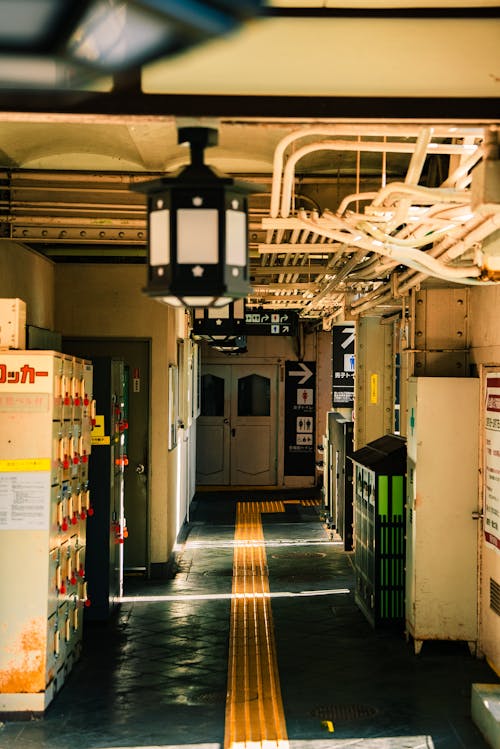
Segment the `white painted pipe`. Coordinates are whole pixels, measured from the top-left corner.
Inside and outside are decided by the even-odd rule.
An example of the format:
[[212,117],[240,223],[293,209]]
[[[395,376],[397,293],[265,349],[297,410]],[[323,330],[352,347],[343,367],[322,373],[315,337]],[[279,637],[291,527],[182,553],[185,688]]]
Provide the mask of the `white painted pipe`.
[[406,195],[411,196],[414,202],[421,204],[448,203],[470,203],[470,191],[464,190],[458,190],[451,188],[429,188],[422,186],[411,186],[401,182],[393,182],[380,190],[377,195],[372,204],[374,206],[382,206],[390,197],[392,202]]
[[342,241],[355,247],[379,254],[392,259],[398,263],[402,263],[414,269],[445,280],[467,282],[480,274],[480,268],[448,267],[429,255],[419,250],[408,247],[404,248],[372,239],[358,231],[357,234],[332,230],[322,227],[320,223],[304,219],[300,219],[307,226],[314,229],[318,233],[336,241]]
[[[318,151],[335,151],[372,152],[413,153],[416,144],[396,142],[340,141],[325,141],[321,143],[308,144],[299,149],[291,155],[285,166],[283,174],[283,188],[280,215],[285,218],[289,216],[291,208],[291,198],[296,164],[305,156]],[[442,153],[446,154],[463,153],[465,147],[452,144],[429,144],[428,149],[434,153]],[[274,205],[274,197],[272,193],[270,214],[272,218],[278,215]],[[388,188],[382,188],[381,192]]]
[[[430,126],[422,129],[418,137],[410,162],[405,179],[405,185],[416,186],[419,184],[420,179],[433,134],[433,130]],[[387,230],[389,234],[397,227],[403,223],[406,216],[411,205],[411,200],[407,198],[399,202],[393,217],[388,223]]]
[[[313,136],[350,135],[354,136],[389,137],[396,135],[411,137],[417,137],[421,129],[421,125],[393,124],[378,124],[356,125],[339,123],[325,126],[310,126],[293,131],[281,139],[274,150],[270,213],[271,217],[278,217],[280,198],[280,187],[283,169],[284,154],[289,145],[301,139]],[[436,125],[433,130],[436,137],[464,138],[473,136],[480,138],[484,136],[484,127],[478,126]]]
[[440,188],[451,187],[457,187],[459,181],[463,180],[464,176],[470,178],[469,174],[470,170],[477,164],[484,154],[484,150],[483,146],[478,146],[474,153],[470,154],[461,164],[448,175],[447,179],[442,182]]

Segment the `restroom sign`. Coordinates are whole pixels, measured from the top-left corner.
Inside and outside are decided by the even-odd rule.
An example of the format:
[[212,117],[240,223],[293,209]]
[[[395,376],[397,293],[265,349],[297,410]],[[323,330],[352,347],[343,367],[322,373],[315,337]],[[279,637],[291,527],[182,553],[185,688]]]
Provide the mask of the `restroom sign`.
[[352,408],[354,404],[355,346],[355,327],[354,323],[343,323],[345,324],[335,325],[332,330],[332,404],[333,408]]
[[297,391],[297,403],[300,405],[314,405],[314,393],[313,389],[309,388],[302,388]]
[[316,362],[290,362],[285,362],[285,416],[284,445],[284,474],[290,476],[315,476],[315,415],[316,393]]
[[313,433],[313,427],[314,421],[312,417],[308,416],[298,416],[297,419],[296,429],[297,433]]

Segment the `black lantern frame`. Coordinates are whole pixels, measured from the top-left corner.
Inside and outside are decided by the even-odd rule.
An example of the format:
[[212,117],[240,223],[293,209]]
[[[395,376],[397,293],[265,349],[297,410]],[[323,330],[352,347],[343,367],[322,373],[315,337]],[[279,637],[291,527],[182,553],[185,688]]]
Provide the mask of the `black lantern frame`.
[[199,307],[224,306],[232,300],[245,297],[251,291],[248,279],[248,194],[257,190],[254,186],[217,173],[204,163],[204,148],[217,144],[217,130],[210,128],[179,128],[178,143],[190,142],[191,148],[191,163],[175,175],[136,186],[135,190],[146,193],[148,197],[148,273],[145,293],[159,301],[174,306]]

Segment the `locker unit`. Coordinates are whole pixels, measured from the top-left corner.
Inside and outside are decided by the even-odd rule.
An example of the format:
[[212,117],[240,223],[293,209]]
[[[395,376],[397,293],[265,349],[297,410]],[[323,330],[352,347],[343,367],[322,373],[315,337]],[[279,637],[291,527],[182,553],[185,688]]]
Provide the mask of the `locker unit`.
[[106,620],[116,608],[119,596],[123,594],[123,552],[127,531],[124,513],[124,473],[127,463],[126,441],[128,425],[127,418],[127,398],[124,361],[107,357],[93,357],[94,389],[96,416],[92,437],[93,454],[89,474],[89,486],[92,494],[94,512],[87,525],[87,550],[86,573],[90,605],[85,609],[85,620]]
[[325,469],[325,503],[332,525],[343,540],[345,550],[350,551],[353,547],[353,488],[352,463],[348,458],[352,454],[353,432],[353,423],[345,417],[343,413],[336,411],[329,411],[327,415],[327,433],[325,437],[324,453]]
[[409,379],[408,400],[408,437],[406,624],[407,636],[413,638],[416,653],[420,652],[424,640],[448,640],[467,641],[471,650],[475,651],[478,633],[477,612],[477,522],[472,515],[478,508],[479,379],[469,378],[441,377],[413,377]]
[[92,366],[88,361],[50,351],[0,351],[0,570],[0,713],[42,713],[61,686],[81,651],[83,609],[87,599],[85,570],[86,518],[91,509],[88,482],[88,468],[91,449],[92,391]]
[[406,447],[404,438],[396,435],[385,435],[351,454],[354,467],[354,561],[356,582],[355,601],[371,624],[375,626],[380,624],[403,625],[404,613],[405,575],[404,571],[405,555],[405,493]]

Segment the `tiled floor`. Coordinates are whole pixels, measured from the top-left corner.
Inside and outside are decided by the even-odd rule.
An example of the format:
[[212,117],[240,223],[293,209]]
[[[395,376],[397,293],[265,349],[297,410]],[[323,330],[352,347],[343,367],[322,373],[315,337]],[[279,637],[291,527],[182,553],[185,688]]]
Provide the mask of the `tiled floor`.
[[[283,515],[262,515],[263,522],[281,688],[290,749],[483,749],[487,747],[469,716],[471,683],[499,681],[485,663],[471,657],[466,646],[428,642],[416,657],[401,632],[374,631],[354,604],[351,557],[329,539],[314,508],[288,505]],[[236,495],[198,494],[175,578],[161,583],[134,579],[127,580],[126,595],[148,597],[147,601],[128,600],[114,622],[86,626],[83,657],[41,721],[7,722],[0,730],[0,749],[91,749],[115,747],[183,747],[187,749],[218,749],[223,746],[234,539]]]

